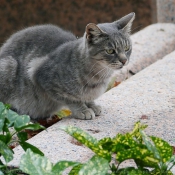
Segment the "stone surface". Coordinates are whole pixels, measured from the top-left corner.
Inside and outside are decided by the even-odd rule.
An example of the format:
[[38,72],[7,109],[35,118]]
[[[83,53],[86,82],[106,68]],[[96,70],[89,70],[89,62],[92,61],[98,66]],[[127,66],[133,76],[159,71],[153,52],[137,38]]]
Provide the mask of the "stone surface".
[[162,22],[164,23],[168,22],[166,23],[175,23],[175,0],[156,0],[157,2],[157,22],[162,23]]
[[163,58],[166,55],[174,50],[175,50],[175,24],[173,24],[167,23],[169,24],[162,23],[158,23],[149,26],[131,36],[131,38],[133,45],[133,49],[129,64],[116,74],[118,82],[122,81],[131,76],[131,74],[127,72],[129,72],[130,69],[133,73],[136,73],[150,65],[156,61]]
[[[149,126],[146,130],[147,134],[157,136],[162,138],[169,142],[171,145],[175,145],[175,128],[174,130],[175,122],[174,118],[175,114],[175,51],[143,70],[137,74],[101,96],[96,102],[102,106],[104,110],[102,115],[92,120],[88,121],[78,120],[70,118],[66,118],[47,129],[47,130],[40,133],[28,141],[31,143],[40,148],[51,161],[55,163],[60,160],[71,160],[84,162],[94,154],[84,146],[80,146],[68,135],[58,129],[60,126],[67,125],[77,126],[88,132],[98,139],[108,136],[112,137],[116,135],[116,133],[125,133],[131,131],[135,122],[139,120],[143,123],[145,123]],[[14,160],[9,164],[18,165],[20,157],[23,153],[21,147],[14,148],[15,156]],[[141,117],[145,115],[148,117]]]

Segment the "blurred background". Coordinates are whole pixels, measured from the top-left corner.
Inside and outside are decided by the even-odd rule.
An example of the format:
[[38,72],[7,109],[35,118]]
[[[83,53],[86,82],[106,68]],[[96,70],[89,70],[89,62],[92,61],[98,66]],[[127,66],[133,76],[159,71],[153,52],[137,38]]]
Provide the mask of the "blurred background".
[[127,14],[131,12],[136,12],[136,19],[133,26],[133,32],[140,30],[145,27],[154,22],[153,16],[154,10],[153,11],[154,5],[153,0],[66,0],[27,0],[0,0],[0,44],[2,44],[9,36],[15,32],[24,28],[38,24],[47,24],[49,23],[57,25],[71,31],[78,36],[82,36],[84,32],[86,25],[91,22],[95,23],[112,22]]

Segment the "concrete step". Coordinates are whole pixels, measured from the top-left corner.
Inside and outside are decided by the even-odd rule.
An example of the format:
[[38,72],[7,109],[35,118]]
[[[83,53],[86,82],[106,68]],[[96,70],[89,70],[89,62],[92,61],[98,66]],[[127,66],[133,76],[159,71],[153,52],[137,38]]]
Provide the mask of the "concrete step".
[[[170,144],[175,145],[175,128],[174,130],[175,122],[174,115],[175,117],[175,52],[173,52],[162,59],[163,52],[167,53],[169,48],[173,49],[175,45],[175,32],[171,31],[170,27],[175,31],[174,25],[170,24],[159,24],[162,26],[162,30],[158,32],[155,28],[153,33],[146,37],[144,32],[142,38],[139,32],[139,37],[137,42],[144,42],[141,40],[147,40],[148,45],[138,44],[138,51],[135,44],[133,54],[137,55],[135,52],[146,54],[151,56],[145,58],[150,59],[150,63],[155,61],[161,59],[155,63],[141,71],[140,70],[138,66],[136,70],[140,71],[140,72],[109,91],[96,100],[96,103],[102,106],[104,110],[102,115],[93,120],[88,121],[82,120],[78,120],[68,117],[50,127],[29,140],[28,142],[40,148],[50,160],[54,163],[60,160],[69,160],[86,162],[94,153],[84,146],[78,146],[71,137],[62,131],[58,130],[59,127],[65,125],[71,125],[79,127],[88,132],[95,137],[99,139],[108,136],[112,137],[119,133],[123,133],[130,132],[133,127],[134,123],[140,120],[149,126],[146,130],[148,134],[157,136],[162,138],[169,142]],[[24,152],[20,146],[19,146],[14,149],[15,155],[15,159],[9,164],[16,166],[19,164],[20,158]],[[151,39],[161,31],[164,37],[163,41],[159,38],[152,40]],[[138,63],[142,57],[131,57]],[[157,47],[150,49],[153,41]],[[149,116],[145,119],[141,119],[143,115]],[[155,49],[161,45],[162,49],[157,50]],[[169,37],[169,31],[173,35]],[[164,34],[165,32],[167,36],[167,40]],[[155,55],[152,53],[156,50]],[[132,61],[133,66],[136,64]],[[174,44],[172,39],[174,36]],[[158,52],[162,52],[159,56]],[[152,41],[149,45],[150,39]],[[136,34],[132,37],[135,38]],[[148,49],[146,52],[146,46]],[[151,33],[149,26],[148,28]],[[155,25],[157,29],[157,25]]]

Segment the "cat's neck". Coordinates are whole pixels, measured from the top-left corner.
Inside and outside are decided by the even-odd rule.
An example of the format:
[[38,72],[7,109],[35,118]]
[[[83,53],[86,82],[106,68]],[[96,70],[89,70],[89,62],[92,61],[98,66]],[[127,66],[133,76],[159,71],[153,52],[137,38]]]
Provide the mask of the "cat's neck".
[[[79,69],[83,72],[84,78],[85,79],[91,79],[91,82],[93,82],[93,80],[97,82],[104,81],[110,77],[112,76],[113,70],[105,65],[104,66],[100,60],[96,60],[91,54],[90,56],[89,50],[86,44],[88,44],[85,41],[85,37],[81,37],[83,38],[78,39],[77,46],[78,44],[78,50],[77,54],[78,54],[76,58],[79,58],[79,62],[81,62]],[[83,64],[83,69],[82,67]]]

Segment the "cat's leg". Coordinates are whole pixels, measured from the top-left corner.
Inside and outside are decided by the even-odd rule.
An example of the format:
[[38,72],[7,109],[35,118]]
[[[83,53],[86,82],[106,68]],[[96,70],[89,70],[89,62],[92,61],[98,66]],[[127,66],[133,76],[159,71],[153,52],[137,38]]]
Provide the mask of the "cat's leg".
[[81,102],[77,103],[68,104],[68,106],[72,113],[72,117],[79,119],[86,120],[90,120],[95,118],[95,114],[93,110],[93,109],[86,107],[88,106],[84,103]]
[[101,114],[102,110],[101,106],[97,105],[92,101],[93,102],[90,102],[86,103],[87,107],[93,110],[96,116],[99,116]]

